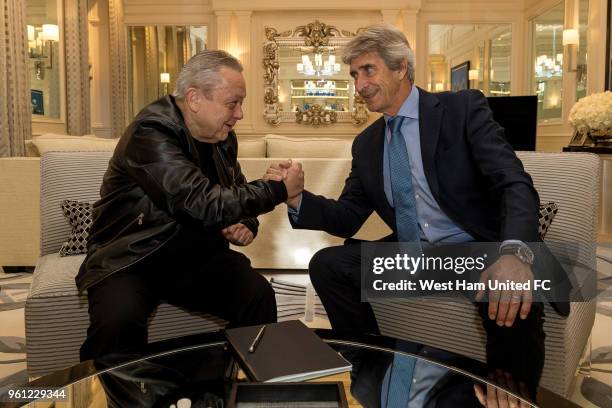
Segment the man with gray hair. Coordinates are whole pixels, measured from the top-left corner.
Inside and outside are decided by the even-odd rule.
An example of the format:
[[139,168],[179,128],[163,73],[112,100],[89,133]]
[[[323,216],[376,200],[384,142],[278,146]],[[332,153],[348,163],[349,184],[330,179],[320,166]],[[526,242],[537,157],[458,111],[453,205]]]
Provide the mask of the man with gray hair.
[[[414,55],[403,33],[394,27],[380,24],[368,27],[351,40],[344,50],[343,61],[349,65],[356,89],[370,110],[384,114],[354,139],[352,167],[340,197],[335,201],[306,191],[287,202],[293,228],[323,230],[339,237],[352,238],[374,210],[394,232],[386,241],[416,242],[423,248],[472,242],[501,242],[500,248],[480,277],[483,282],[490,280],[524,282],[533,280],[532,263],[535,269],[551,259],[535,255],[527,244],[538,241],[538,214],[539,198],[531,179],[505,139],[503,129],[493,119],[486,98],[477,90],[433,94],[414,86]],[[487,335],[487,356],[490,363],[514,373],[535,387],[541,375],[544,357],[543,305],[532,301],[532,291],[490,291],[488,302],[476,302]],[[345,245],[323,249],[314,255],[309,266],[311,280],[324,305],[333,328],[339,332],[380,333],[371,305],[361,301],[361,246],[350,238]],[[292,168],[288,161],[269,168],[266,178],[281,181]],[[552,303],[560,314],[568,315],[567,303]]]
[[126,129],[115,150],[102,183],[100,200],[94,204],[93,219],[86,257],[76,278],[79,291],[88,291],[90,322],[86,340],[81,348],[81,360],[89,359],[116,352],[139,352],[147,343],[147,319],[161,301],[196,311],[210,313],[229,321],[230,326],[254,325],[276,321],[275,295],[268,282],[251,268],[249,258],[229,248],[229,243],[248,246],[257,234],[258,222],[256,217],[297,194],[303,189],[303,174],[299,167],[293,167],[284,181],[257,180],[247,183],[237,160],[237,138],[232,129],[243,116],[242,105],[246,92],[241,63],[225,51],[205,51],[188,60],[178,77],[176,91],[146,106]]

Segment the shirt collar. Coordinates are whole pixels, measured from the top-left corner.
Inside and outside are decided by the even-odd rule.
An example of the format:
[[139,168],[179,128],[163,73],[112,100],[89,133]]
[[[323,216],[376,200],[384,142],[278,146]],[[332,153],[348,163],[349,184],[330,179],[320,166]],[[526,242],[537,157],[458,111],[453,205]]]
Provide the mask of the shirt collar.
[[[406,98],[396,116],[401,116],[410,118],[415,119],[419,119],[419,94],[417,86],[412,85],[411,91],[408,97]],[[387,122],[392,116],[384,114],[385,121]]]

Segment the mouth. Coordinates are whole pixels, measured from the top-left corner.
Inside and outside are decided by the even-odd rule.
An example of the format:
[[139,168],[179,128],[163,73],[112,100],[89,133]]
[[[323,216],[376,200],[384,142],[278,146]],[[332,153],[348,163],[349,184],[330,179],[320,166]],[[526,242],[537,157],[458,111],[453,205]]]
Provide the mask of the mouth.
[[224,123],[224,129],[226,128],[228,132],[232,130],[235,124],[236,123]]
[[358,93],[366,100],[368,100],[372,98],[377,94],[377,90],[369,90],[367,91]]

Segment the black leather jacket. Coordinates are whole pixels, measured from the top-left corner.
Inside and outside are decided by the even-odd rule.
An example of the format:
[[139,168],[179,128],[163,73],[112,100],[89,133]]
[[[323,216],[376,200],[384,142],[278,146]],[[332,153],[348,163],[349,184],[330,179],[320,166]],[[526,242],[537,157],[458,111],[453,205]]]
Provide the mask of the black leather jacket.
[[171,95],[146,106],[126,129],[115,150],[103,179],[100,200],[94,204],[93,223],[88,243],[88,253],[76,278],[77,287],[81,292],[113,273],[139,262],[160,248],[186,226],[201,228],[204,234],[220,237],[220,229],[241,221],[256,234],[258,223],[253,217],[272,210],[275,206],[287,199],[287,192],[283,182],[257,180],[247,183],[237,160],[237,139],[232,131],[226,141],[212,145],[212,156],[219,183],[212,182],[201,168],[198,149],[184,122],[182,114]]

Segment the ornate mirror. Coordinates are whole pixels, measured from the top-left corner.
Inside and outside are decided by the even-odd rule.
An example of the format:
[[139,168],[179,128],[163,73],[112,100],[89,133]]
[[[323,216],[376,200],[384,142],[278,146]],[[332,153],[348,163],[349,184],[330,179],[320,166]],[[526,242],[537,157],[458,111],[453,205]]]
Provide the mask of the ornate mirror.
[[355,95],[354,83],[349,73],[349,68],[341,62],[342,47],[356,34],[344,31],[317,21],[279,34],[275,28],[266,27],[265,35],[267,40],[264,45],[264,100],[265,106],[264,117],[267,122],[274,125],[290,122],[316,126],[344,122],[359,125],[365,123],[368,118],[368,112],[363,100]]

